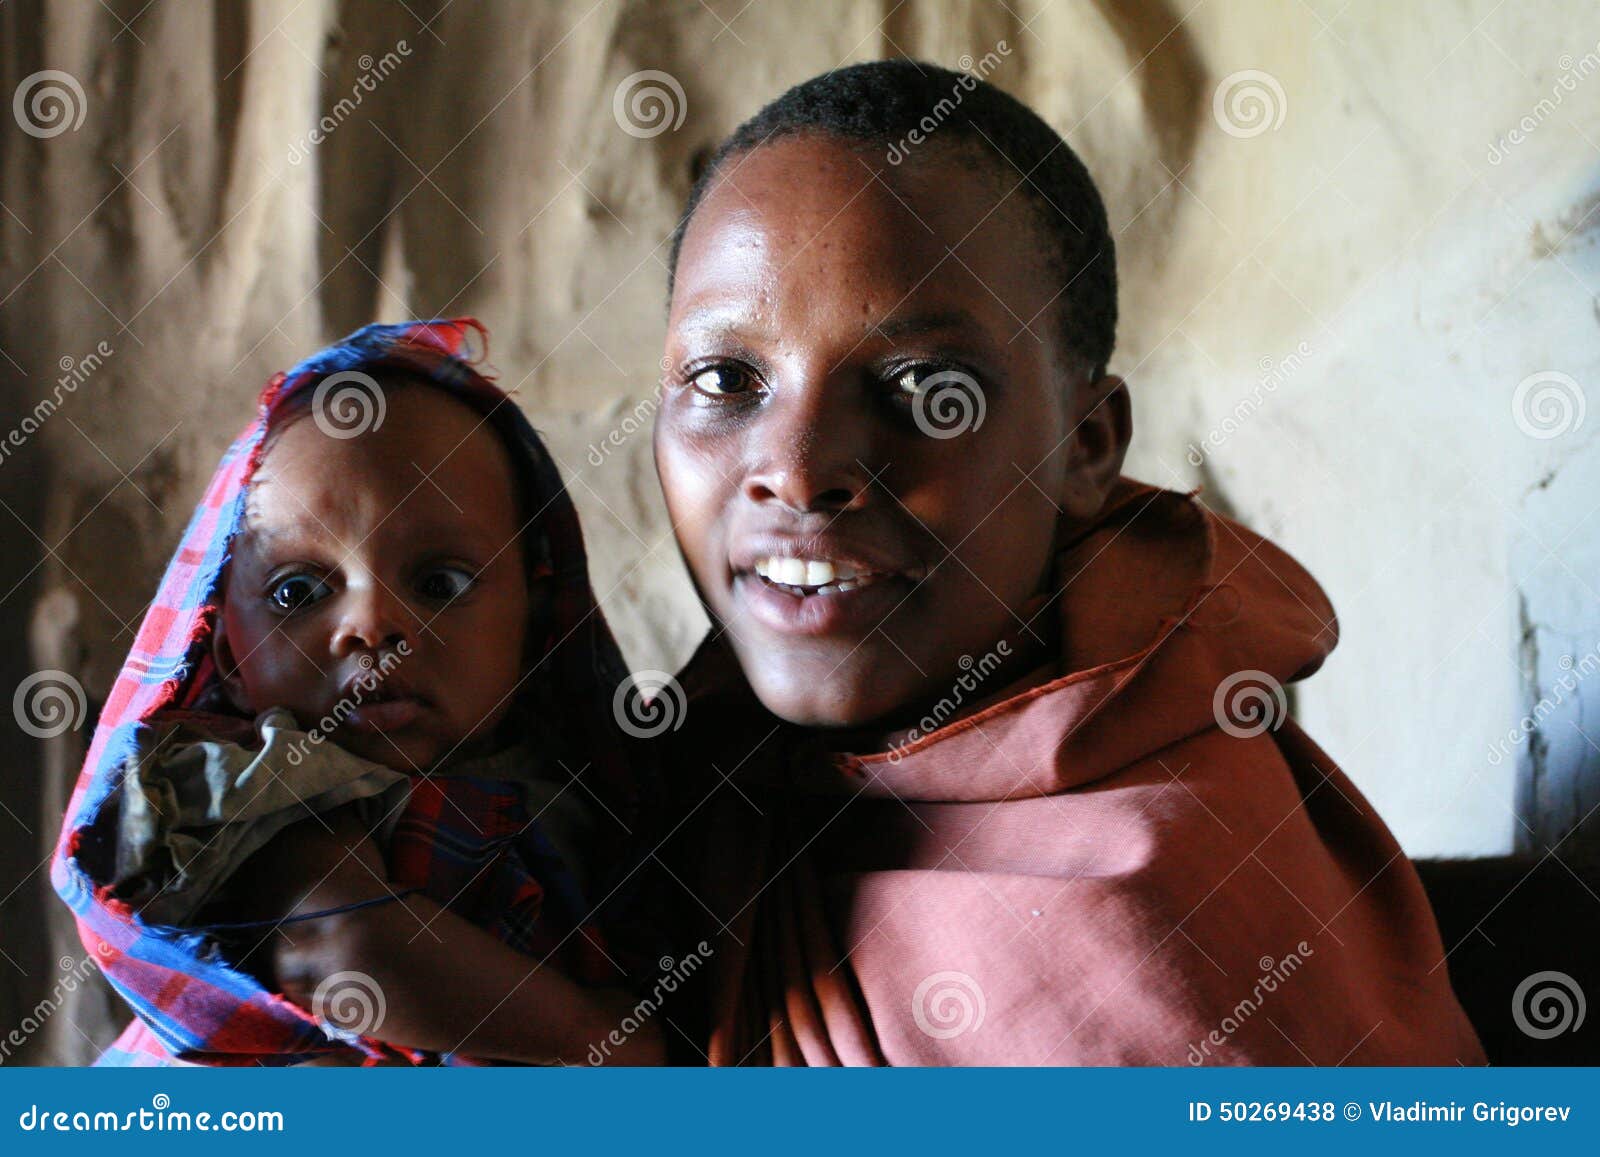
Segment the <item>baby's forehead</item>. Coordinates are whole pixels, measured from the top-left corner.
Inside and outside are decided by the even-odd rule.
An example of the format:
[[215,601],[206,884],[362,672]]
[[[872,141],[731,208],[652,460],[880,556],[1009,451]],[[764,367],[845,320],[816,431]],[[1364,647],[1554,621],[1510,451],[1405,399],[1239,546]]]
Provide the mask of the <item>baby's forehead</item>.
[[402,527],[430,530],[436,526],[450,533],[487,526],[503,530],[524,505],[512,456],[500,433],[482,413],[438,388],[405,380],[378,380],[379,392],[368,407],[365,427],[338,426],[334,403],[302,402],[271,431],[252,480],[246,504],[246,529],[265,534],[281,526],[320,520],[386,522],[399,518]]
[[308,459],[315,463],[337,461],[364,473],[384,474],[396,461],[414,467],[413,475],[481,476],[501,489],[515,486],[515,474],[507,445],[488,415],[442,389],[408,376],[371,375],[362,383],[331,386],[325,393],[305,387],[280,422],[270,427],[260,465],[303,470]]
[[486,414],[473,404],[413,373],[379,369],[372,372],[354,371],[333,375],[318,383],[302,385],[269,421],[268,445],[308,419],[328,440],[355,448],[396,445],[440,459],[476,435],[498,443],[499,439]]

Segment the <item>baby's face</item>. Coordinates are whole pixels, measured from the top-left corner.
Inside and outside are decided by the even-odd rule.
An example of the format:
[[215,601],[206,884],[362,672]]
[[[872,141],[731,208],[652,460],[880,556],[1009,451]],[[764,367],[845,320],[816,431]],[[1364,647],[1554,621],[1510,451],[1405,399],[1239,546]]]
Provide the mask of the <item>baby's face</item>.
[[[405,772],[424,770],[459,747],[470,750],[488,742],[511,706],[522,676],[530,610],[512,463],[500,437],[471,408],[426,384],[385,385],[386,413],[380,426],[348,439],[329,436],[309,412],[281,431],[257,468],[227,577],[216,655],[235,704],[250,713],[285,705],[307,729],[327,716],[344,717],[331,738],[358,755]],[[370,692],[359,684],[383,674]]]
[[[668,378],[655,428],[656,463],[676,532],[702,598],[724,626],[755,692],[775,714],[805,726],[850,727],[884,721],[942,693],[1003,636],[1023,637],[1021,610],[1047,577],[1060,506],[1071,518],[1092,516],[1117,475],[1128,434],[1125,393],[1112,377],[1089,383],[1063,345],[1055,311],[1063,286],[1045,256],[1035,208],[1015,185],[975,173],[971,157],[931,148],[895,170],[824,137],[786,138],[730,160],[692,219],[679,257],[667,339]],[[920,410],[938,383],[970,382]]]

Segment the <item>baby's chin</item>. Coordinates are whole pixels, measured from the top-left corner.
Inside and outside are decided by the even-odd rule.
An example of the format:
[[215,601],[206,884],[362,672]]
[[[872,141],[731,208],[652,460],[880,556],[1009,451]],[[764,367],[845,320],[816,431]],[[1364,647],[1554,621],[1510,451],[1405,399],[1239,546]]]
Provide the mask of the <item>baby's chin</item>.
[[342,748],[359,757],[406,774],[416,774],[426,772],[451,753],[457,745],[446,737],[426,734],[408,734],[404,731],[358,731],[349,727],[341,727],[332,737]]

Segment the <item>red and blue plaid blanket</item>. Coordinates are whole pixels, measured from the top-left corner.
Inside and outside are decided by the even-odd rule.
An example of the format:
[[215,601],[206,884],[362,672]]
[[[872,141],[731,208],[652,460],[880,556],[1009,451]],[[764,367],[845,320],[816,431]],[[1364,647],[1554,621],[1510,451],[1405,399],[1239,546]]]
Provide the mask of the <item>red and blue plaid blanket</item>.
[[637,876],[659,788],[651,764],[615,725],[611,701],[627,671],[593,596],[578,519],[548,451],[515,403],[477,368],[486,332],[474,318],[368,326],[272,379],[260,396],[257,416],[227,450],[182,538],[98,719],[52,864],[52,885],[73,911],[84,947],[138,1018],[101,1060],[101,1064],[287,1064],[318,1058],[434,1060],[365,1037],[349,1042],[326,1034],[310,1013],[269,990],[236,962],[225,934],[148,923],[110,888],[116,844],[116,795],[138,738],[162,712],[213,701],[217,676],[208,645],[232,537],[240,524],[250,478],[277,406],[334,373],[395,371],[418,375],[476,408],[507,442],[536,517],[524,533],[555,582],[551,637],[531,682],[529,731],[558,729],[573,770],[613,823],[592,852],[602,870],[586,898],[542,834],[523,812],[516,785],[468,778],[418,778],[389,850],[394,885],[421,889],[512,945],[583,980],[625,982],[614,961],[636,980],[657,950]]

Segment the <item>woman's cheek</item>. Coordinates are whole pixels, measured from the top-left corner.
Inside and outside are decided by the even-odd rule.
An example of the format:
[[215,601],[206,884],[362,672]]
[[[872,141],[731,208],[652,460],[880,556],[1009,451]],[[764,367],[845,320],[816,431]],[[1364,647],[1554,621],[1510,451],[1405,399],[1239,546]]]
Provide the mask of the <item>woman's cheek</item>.
[[672,506],[673,522],[690,569],[703,591],[714,598],[727,583],[727,522],[737,504],[736,483],[728,483],[729,478],[738,479],[737,470],[725,474],[713,469],[691,471],[678,484],[678,499]]
[[683,423],[675,422],[665,428],[657,442],[657,464],[664,496],[674,515],[698,521],[725,505],[736,485],[738,446],[734,439],[704,436],[682,428]]

